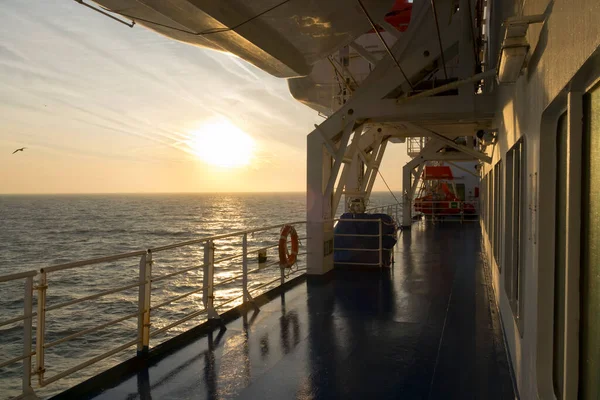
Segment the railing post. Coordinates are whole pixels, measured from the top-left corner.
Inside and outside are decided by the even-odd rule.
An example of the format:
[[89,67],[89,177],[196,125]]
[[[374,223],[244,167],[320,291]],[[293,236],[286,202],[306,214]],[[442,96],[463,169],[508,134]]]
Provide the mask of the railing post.
[[254,301],[248,290],[248,250],[247,237],[247,233],[244,233],[242,243],[243,251],[242,264],[243,272],[242,276],[243,286],[243,302],[244,304],[249,301]]
[[242,258],[242,273],[243,295],[243,303],[245,304],[248,300],[248,292],[247,288],[248,284],[248,271],[247,248],[247,233],[243,233],[242,246],[243,251]]
[[45,370],[44,357],[45,329],[45,314],[47,283],[47,275],[42,268],[40,278],[37,288],[38,292],[36,338],[36,373],[38,376],[38,382],[40,387],[44,387],[44,374]]
[[204,258],[203,287],[203,301],[209,319],[218,319],[219,317],[214,308],[214,242],[210,240],[204,244]]
[[139,313],[138,318],[138,340],[137,351],[138,355],[148,354],[149,348],[150,331],[151,321],[150,315],[151,301],[151,289],[152,267],[152,252],[149,250],[141,256],[139,267],[139,290],[138,309]]
[[383,267],[383,237],[382,220],[380,217],[379,222],[379,266],[382,267]]
[[31,370],[32,362],[31,358],[32,346],[32,317],[33,311],[32,307],[33,289],[33,276],[28,276],[25,281],[24,298],[24,316],[26,317],[24,320],[24,334],[23,341],[24,339],[23,356],[27,358],[23,358],[23,372],[22,391],[24,395],[32,394],[33,390],[31,384]]

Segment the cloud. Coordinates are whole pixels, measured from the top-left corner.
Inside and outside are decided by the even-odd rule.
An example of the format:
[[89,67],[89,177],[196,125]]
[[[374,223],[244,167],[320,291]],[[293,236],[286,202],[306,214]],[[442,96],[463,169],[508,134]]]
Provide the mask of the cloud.
[[[68,155],[74,159],[84,157],[137,163],[142,162],[182,164],[194,158],[185,144],[186,137],[195,126],[217,115],[224,116],[253,137],[258,145],[254,179],[261,179],[259,173],[284,164],[289,156],[297,160],[304,160],[305,137],[318,119],[315,113],[297,102],[290,95],[285,81],[269,75],[235,56],[196,47],[171,40],[142,27],[126,28],[73,2],[3,0],[0,22],[0,113],[4,116],[0,140],[16,143],[23,139],[31,146]],[[231,181],[232,188],[248,182]],[[285,172],[268,171],[270,178]],[[179,174],[188,175],[189,171],[180,170]],[[114,177],[115,171],[106,171]],[[301,189],[305,182],[298,182]]]
[[13,48],[9,48],[7,44],[0,44],[0,60],[8,60],[18,62],[26,62],[27,60],[26,58]]

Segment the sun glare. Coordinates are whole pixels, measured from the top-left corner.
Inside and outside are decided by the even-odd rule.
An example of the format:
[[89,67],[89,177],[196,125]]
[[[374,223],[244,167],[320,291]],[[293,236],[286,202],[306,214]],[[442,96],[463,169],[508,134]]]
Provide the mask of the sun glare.
[[229,121],[225,120],[206,122],[197,129],[190,132],[191,136],[187,144],[191,150],[198,158],[211,165],[228,168],[233,168],[246,166],[250,164],[252,160],[254,149],[254,141],[251,137]]

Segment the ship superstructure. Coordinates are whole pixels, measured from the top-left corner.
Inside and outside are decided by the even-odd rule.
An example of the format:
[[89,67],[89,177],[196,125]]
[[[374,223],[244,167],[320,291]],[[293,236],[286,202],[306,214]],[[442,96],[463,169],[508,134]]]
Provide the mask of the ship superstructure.
[[[339,384],[354,388],[362,370],[371,380],[380,375],[352,365],[384,359],[378,372],[395,384],[383,385],[377,397],[392,398],[402,390],[416,398],[443,398],[443,393],[484,398],[597,399],[600,391],[597,373],[600,362],[600,285],[597,220],[599,199],[596,164],[600,148],[600,3],[595,0],[514,1],[488,0],[384,0],[280,1],[98,0],[94,3],[78,2],[130,25],[138,24],[179,41],[231,53],[276,76],[287,79],[291,95],[325,117],[307,136],[306,274],[309,282],[334,275],[334,283],[307,286],[308,307],[295,316],[307,319],[311,334],[297,340],[310,340],[309,349],[325,355],[299,359],[315,367],[299,374],[315,398],[368,392],[347,392],[318,374],[335,373]],[[395,274],[407,274],[407,279],[384,277],[359,284],[351,285],[353,271],[334,272],[336,210],[343,200],[348,207],[368,200],[387,146],[405,142],[411,159],[402,169],[403,191],[398,222],[404,229],[396,255]],[[414,223],[415,216],[425,211],[423,198],[418,196],[427,167],[452,166],[453,172],[477,179],[471,190],[447,200],[477,218]],[[301,396],[302,390],[278,374],[263,371],[264,380],[275,386],[273,398]],[[369,337],[364,331],[364,319],[374,323],[381,342],[394,356],[360,350]],[[472,372],[479,366],[496,373],[479,372],[482,382],[451,372],[450,359]],[[146,338],[144,319],[148,316],[140,293],[140,352]],[[394,303],[403,312],[368,305],[385,290],[384,302]],[[233,394],[252,398],[251,379]],[[205,379],[208,398],[216,393],[210,383],[220,382],[217,375]],[[474,282],[486,287],[486,298],[477,297]],[[281,307],[282,324],[296,324]],[[423,329],[428,318],[434,328],[430,338]],[[285,349],[281,366],[294,365]],[[348,301],[354,290],[364,292],[356,302]],[[412,377],[420,389],[411,392],[407,383]],[[127,383],[116,383],[116,393],[124,394]],[[283,348],[290,350],[290,338],[281,338]],[[336,330],[348,340],[330,339]],[[244,285],[244,303],[253,299]],[[389,294],[403,292],[404,303]],[[460,336],[479,343],[473,349]],[[216,345],[210,335],[208,355]],[[482,312],[485,316],[486,330],[480,326]],[[205,292],[205,304],[210,304],[211,293]],[[401,368],[403,353],[410,364]],[[378,315],[389,323],[372,322]],[[460,325],[474,328],[469,332],[460,331]],[[210,243],[205,258],[210,266]],[[325,338],[311,333],[320,328]],[[32,286],[32,275],[22,276]],[[209,318],[219,316],[209,307]],[[350,367],[348,374],[335,370]],[[436,292],[444,302],[436,304]],[[343,327],[335,326],[338,317]]]

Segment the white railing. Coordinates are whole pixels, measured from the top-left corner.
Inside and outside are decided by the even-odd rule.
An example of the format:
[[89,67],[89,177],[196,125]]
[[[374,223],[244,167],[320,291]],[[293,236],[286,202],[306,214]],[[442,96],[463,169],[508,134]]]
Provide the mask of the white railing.
[[407,155],[412,158],[418,156],[428,142],[430,138],[428,137],[408,137],[407,140]]
[[[306,268],[279,268],[279,274],[267,273],[274,266],[279,266],[279,260],[260,264],[252,269],[249,255],[277,247],[280,235],[272,231],[281,229],[283,225],[274,225],[267,227],[214,236],[127,253],[51,266],[42,269],[4,276],[0,276],[0,283],[11,283],[24,280],[23,314],[0,322],[1,327],[23,323],[22,355],[4,360],[0,359],[0,370],[22,361],[23,365],[21,394],[13,398],[18,399],[33,393],[32,376],[37,375],[37,387],[42,388],[135,346],[139,355],[149,351],[152,339],[201,315],[208,319],[219,319],[219,314],[242,303],[253,302],[253,296],[285,282],[291,276],[300,276]],[[108,321],[93,325],[62,336],[49,339],[46,331],[47,323],[53,321],[62,310],[125,293],[137,288],[137,300],[128,301],[136,304],[136,309]],[[60,345],[132,320],[137,319],[135,337],[109,350],[94,349],[96,354],[92,357],[47,376],[46,356]],[[82,268],[94,267],[92,276],[104,277],[111,272],[98,267],[109,264],[129,264],[136,261],[137,277],[94,293],[60,302],[47,301],[54,288],[64,284],[65,274],[75,277]],[[160,323],[152,318],[153,314],[187,298],[202,294],[202,306],[174,320]],[[194,287],[176,296],[158,301],[154,299],[155,284],[193,273]],[[201,252],[189,251],[191,260],[200,255],[203,261],[184,268],[155,268],[162,258],[169,259],[168,252],[194,249],[201,245]],[[93,312],[83,316],[80,311],[69,313],[75,326],[86,321],[95,321],[100,316]],[[222,274],[219,266],[233,261],[241,262],[241,271],[230,276]],[[241,282],[234,296],[219,297],[218,290],[237,281]],[[231,253],[233,237],[241,242],[241,252]],[[304,231],[305,221],[286,224],[295,226],[301,236]],[[251,241],[258,234],[269,234],[271,239],[267,244],[264,239]],[[227,249],[227,256],[215,257],[220,247]],[[298,253],[300,263],[304,263],[306,251]],[[250,278],[261,275],[262,279],[253,283]],[[34,357],[36,366],[32,372]],[[300,244],[306,237],[300,237]],[[230,268],[225,274],[232,274]],[[2,395],[9,394],[7,389]],[[116,275],[120,278],[118,269]]]
[[[335,251],[347,251],[360,253],[361,252],[378,252],[378,262],[374,263],[341,261],[333,261],[337,265],[371,266],[383,267],[386,263],[384,261],[384,251],[390,251],[394,248],[385,248],[383,244],[383,238],[387,236],[396,237],[396,234],[383,234],[383,226],[388,224],[380,218],[376,219],[365,219],[343,218],[335,220],[338,222],[348,222],[359,223],[378,222],[378,234],[364,234],[350,233],[348,234],[334,233],[334,245],[333,249],[335,255]],[[378,238],[378,248],[359,248],[337,247],[335,244],[335,238],[338,237],[374,238]],[[395,233],[397,230],[397,223],[393,221],[394,231]]]
[[22,398],[33,393],[31,386],[31,372],[32,358],[36,353],[32,348],[33,319],[36,315],[33,311],[33,300],[34,278],[37,273],[35,270],[26,272],[8,275],[4,276],[0,276],[0,283],[5,283],[19,281],[25,281],[23,299],[23,316],[15,317],[0,323],[0,327],[11,325],[23,321],[23,334],[22,355],[0,362],[0,369],[19,362],[23,362],[22,369],[22,393],[16,399]]
[[469,222],[478,221],[479,211],[479,206],[478,201],[462,201],[440,200],[433,200],[429,201],[415,200],[413,206],[415,214],[423,216],[427,219],[430,219],[440,221],[448,221]]
[[402,215],[402,203],[395,203],[391,204],[369,208],[364,212],[373,214],[377,213],[389,214],[400,227]]
[[[297,229],[301,246],[298,261],[304,265],[306,252],[302,245],[305,235],[305,221],[300,221],[202,238],[143,250],[51,266],[36,270],[0,277],[0,284],[13,284],[19,281],[26,282],[23,297],[23,314],[0,322],[0,328],[23,323],[23,339],[21,344],[0,342],[0,346],[22,346],[21,355],[7,359],[1,359],[9,352],[0,347],[0,375],[5,368],[22,362],[21,390],[15,386],[2,391],[4,395],[11,395],[11,389],[19,400],[33,393],[32,377],[37,376],[36,388],[40,389],[72,375],[81,380],[108,368],[98,363],[109,358],[115,362],[122,361],[125,350],[135,346],[139,355],[147,353],[156,339],[165,339],[166,334],[187,323],[197,325],[199,316],[208,320],[218,320],[222,313],[238,305],[253,302],[253,297],[286,282],[288,278],[302,275],[307,267],[280,268],[278,259],[253,266],[248,257],[278,247],[281,227],[291,225]],[[102,349],[92,345],[89,352],[78,357],[70,357],[66,362],[46,364],[47,356],[59,356],[61,345],[86,344],[84,337],[113,329],[133,336],[112,349]],[[379,245],[377,249],[337,249],[333,250],[379,251],[378,266],[384,265],[384,246],[383,221],[379,219],[344,219],[344,221],[365,222],[379,221],[378,235],[346,235],[361,237],[378,237]],[[189,277],[185,282],[176,281],[172,287],[186,286],[184,293],[160,296],[166,282]],[[398,216],[401,208],[397,204],[377,207],[370,210]],[[104,301],[125,313],[117,315],[114,310],[103,313],[96,309],[96,302]],[[183,252],[183,260],[193,263],[184,267],[172,265],[173,253]],[[57,325],[60,318],[68,320],[68,328],[47,330],[49,324]],[[107,278],[114,276],[120,282],[103,287]],[[81,308],[85,306],[95,306],[88,315]],[[82,371],[92,365],[96,369],[84,375]],[[158,318],[160,312],[166,312],[168,317]],[[201,296],[201,304],[195,303],[196,296]],[[225,256],[215,257],[220,251],[225,252]],[[185,312],[175,308],[177,302]],[[67,289],[68,296],[58,293]],[[128,304],[131,310],[120,310]],[[70,384],[56,389],[65,390]],[[77,287],[71,288],[73,279]],[[242,251],[231,251],[235,247]]]

